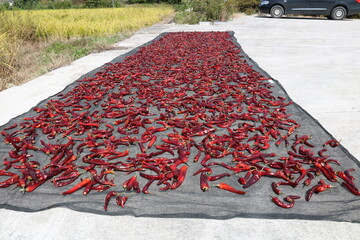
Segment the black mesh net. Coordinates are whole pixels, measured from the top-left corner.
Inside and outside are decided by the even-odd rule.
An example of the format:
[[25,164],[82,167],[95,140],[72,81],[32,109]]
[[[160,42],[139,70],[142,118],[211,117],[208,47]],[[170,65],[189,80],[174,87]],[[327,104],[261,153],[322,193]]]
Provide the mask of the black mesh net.
[[[164,217],[190,217],[223,219],[237,217],[328,220],[360,222],[360,202],[356,186],[359,178],[359,163],[314,119],[299,106],[293,103],[280,84],[261,69],[244,53],[231,32],[178,32],[162,34],[154,40],[85,75],[59,93],[43,101],[27,113],[13,119],[1,128],[0,155],[3,163],[0,178],[0,205],[4,208],[25,211],[38,211],[55,207],[66,207],[74,210],[101,214]],[[108,210],[104,210],[105,196],[109,197]]]

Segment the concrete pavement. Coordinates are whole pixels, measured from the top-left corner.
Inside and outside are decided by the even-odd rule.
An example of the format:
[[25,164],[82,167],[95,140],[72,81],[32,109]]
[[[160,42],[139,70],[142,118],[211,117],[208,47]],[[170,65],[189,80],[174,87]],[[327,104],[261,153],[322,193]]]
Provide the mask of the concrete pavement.
[[[25,112],[41,100],[60,91],[67,85],[85,73],[138,46],[151,40],[162,32],[185,31],[234,31],[236,37],[246,53],[263,69],[282,84],[292,99],[305,109],[345,146],[356,158],[360,160],[360,93],[360,46],[358,42],[360,38],[360,20],[333,21],[313,18],[291,18],[275,19],[253,16],[237,17],[232,21],[225,23],[190,25],[160,24],[137,32],[134,36],[117,44],[119,50],[109,51],[90,55],[76,61],[70,65],[56,70],[23,85],[0,92],[0,126],[11,118]],[[319,221],[277,220],[234,218],[229,220],[136,218],[129,216],[110,217],[77,212],[61,208],[57,208],[37,213],[26,213],[0,209],[0,213],[3,220],[0,224],[0,238],[23,239],[47,238],[82,239],[98,238],[153,239],[157,238],[174,239],[303,239],[309,238],[326,239],[358,239],[360,232],[360,224]]]

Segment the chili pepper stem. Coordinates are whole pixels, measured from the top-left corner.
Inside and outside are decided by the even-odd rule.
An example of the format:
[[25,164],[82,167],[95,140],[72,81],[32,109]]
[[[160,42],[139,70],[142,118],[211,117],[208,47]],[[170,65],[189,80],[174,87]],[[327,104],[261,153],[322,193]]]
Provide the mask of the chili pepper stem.
[[265,163],[265,164],[261,170],[259,171],[263,171],[266,166],[268,166],[268,163]]

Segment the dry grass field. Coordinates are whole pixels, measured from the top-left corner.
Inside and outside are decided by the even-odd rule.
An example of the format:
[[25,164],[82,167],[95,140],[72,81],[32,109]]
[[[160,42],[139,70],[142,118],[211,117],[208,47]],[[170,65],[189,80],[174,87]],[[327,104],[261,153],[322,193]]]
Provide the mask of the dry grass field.
[[0,12],[0,90],[3,90],[14,85],[20,84],[37,76],[83,56],[93,51],[99,51],[108,48],[112,44],[128,36],[133,32],[140,29],[151,25],[170,17],[174,12],[173,8],[169,5],[148,5],[146,6],[136,5],[119,8],[92,9],[36,10],[6,11]]

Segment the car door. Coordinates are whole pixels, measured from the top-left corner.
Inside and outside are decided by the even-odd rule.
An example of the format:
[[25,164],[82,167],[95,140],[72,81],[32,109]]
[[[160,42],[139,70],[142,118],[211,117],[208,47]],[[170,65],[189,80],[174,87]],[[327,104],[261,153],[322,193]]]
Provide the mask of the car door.
[[306,0],[284,0],[284,2],[286,10],[286,14],[301,14],[302,12],[303,11],[307,9],[308,7],[309,2]]
[[337,0],[306,0],[308,3],[308,10],[310,13],[308,14],[315,15],[326,15],[330,14],[331,10],[333,7],[336,1]]

